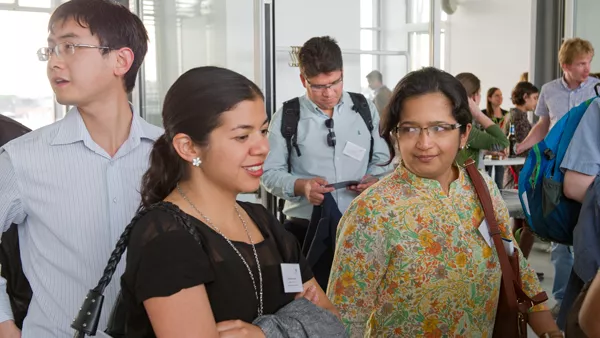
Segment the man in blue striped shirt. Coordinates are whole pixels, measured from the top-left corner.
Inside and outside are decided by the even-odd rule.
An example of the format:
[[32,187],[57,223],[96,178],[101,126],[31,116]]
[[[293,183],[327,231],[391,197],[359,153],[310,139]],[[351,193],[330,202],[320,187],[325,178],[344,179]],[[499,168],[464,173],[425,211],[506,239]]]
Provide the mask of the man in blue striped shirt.
[[[47,62],[48,77],[59,103],[74,106],[63,120],[25,135],[5,145],[0,153],[0,227],[5,232],[12,223],[18,224],[23,269],[33,291],[33,297],[21,332],[15,327],[4,280],[0,278],[0,337],[48,338],[72,336],[70,326],[88,290],[96,284],[120,234],[135,213],[140,201],[139,189],[142,176],[148,165],[148,156],[154,141],[163,131],[147,123],[134,113],[128,101],[128,95],[133,89],[138,71],[147,50],[147,33],[140,19],[125,7],[108,0],[72,0],[58,7],[50,19],[48,45],[38,51],[39,60]],[[107,289],[99,331],[104,330],[108,315],[118,293],[118,278]]]

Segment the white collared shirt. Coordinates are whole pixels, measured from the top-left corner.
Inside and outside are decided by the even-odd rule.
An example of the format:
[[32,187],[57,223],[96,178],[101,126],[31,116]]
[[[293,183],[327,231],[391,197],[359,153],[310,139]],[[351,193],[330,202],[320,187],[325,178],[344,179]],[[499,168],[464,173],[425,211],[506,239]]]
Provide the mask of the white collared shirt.
[[[24,272],[32,287],[33,296],[22,332],[22,338],[37,338],[70,337],[73,333],[70,324],[77,313],[89,289],[95,287],[122,231],[134,215],[140,203],[140,179],[149,166],[148,158],[154,142],[164,132],[159,128],[151,125],[134,113],[128,138],[113,157],[93,141],[78,110],[74,107],[63,120],[29,133],[6,144],[0,151],[0,225],[5,232],[13,222],[18,224],[21,256]],[[123,263],[115,272],[115,277],[105,292],[104,308],[97,336],[104,337],[103,331],[119,290],[119,279],[124,267]],[[0,322],[13,318],[6,290],[6,281],[0,278]]]

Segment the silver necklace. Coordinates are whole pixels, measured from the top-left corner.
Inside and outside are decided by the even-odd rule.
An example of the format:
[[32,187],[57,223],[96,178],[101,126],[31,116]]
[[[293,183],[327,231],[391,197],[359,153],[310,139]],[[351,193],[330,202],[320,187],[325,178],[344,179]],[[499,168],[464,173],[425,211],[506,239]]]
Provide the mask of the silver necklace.
[[259,317],[263,315],[263,284],[261,268],[255,246],[246,223],[241,214],[236,203],[235,209],[239,219],[240,219],[252,247],[254,256],[257,264],[259,280],[259,290],[257,290],[255,279],[253,274],[248,264],[237,248],[233,244],[220,230],[218,227],[213,224],[211,220],[196,208],[196,207],[183,192],[178,184],[176,185],[178,192],[187,203],[205,220],[207,224],[223,237],[237,254],[245,265],[251,278],[256,298],[259,302],[258,307],[258,315]]

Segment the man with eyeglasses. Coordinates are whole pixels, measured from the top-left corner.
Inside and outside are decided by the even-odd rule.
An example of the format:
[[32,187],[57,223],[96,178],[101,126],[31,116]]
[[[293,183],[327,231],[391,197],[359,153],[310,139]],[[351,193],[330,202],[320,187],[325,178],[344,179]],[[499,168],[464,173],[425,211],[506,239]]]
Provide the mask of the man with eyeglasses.
[[[148,157],[155,140],[163,131],[147,123],[132,110],[127,98],[135,84],[137,73],[147,51],[147,33],[140,19],[123,6],[108,0],[72,0],[58,7],[50,18],[48,45],[38,51],[39,60],[47,62],[47,74],[58,102],[73,107],[64,119],[29,133],[7,144],[0,152],[0,226],[5,232],[13,222],[17,224],[24,272],[34,293],[21,332],[15,326],[4,279],[0,279],[0,337],[50,338],[73,336],[70,325],[89,289],[95,286],[120,235],[135,213],[140,201],[139,189],[142,177],[148,166]],[[102,333],[119,290],[119,281],[115,281],[106,289],[103,314],[98,331],[98,337],[107,337]],[[123,271],[121,266],[115,274],[120,275]]]
[[[379,134],[379,114],[373,103],[362,98],[368,107],[368,118],[362,117],[351,96],[355,94],[344,91],[343,84],[344,79],[342,53],[336,41],[329,36],[312,38],[303,45],[299,53],[300,77],[301,83],[306,89],[306,94],[298,98],[299,114],[297,121],[297,129],[292,137],[293,149],[288,150],[286,140],[281,131],[284,107],[274,114],[270,126],[269,140],[271,149],[264,165],[264,174],[260,180],[267,191],[286,201],[283,213],[287,216],[284,225],[287,230],[293,233],[302,245],[313,207],[322,203],[326,193],[332,193],[340,211],[344,212],[355,197],[377,181],[379,177],[391,169],[391,166],[379,166],[388,161],[390,155],[387,146]],[[327,184],[357,180],[359,183],[335,190]],[[367,125],[372,122],[372,129]]]

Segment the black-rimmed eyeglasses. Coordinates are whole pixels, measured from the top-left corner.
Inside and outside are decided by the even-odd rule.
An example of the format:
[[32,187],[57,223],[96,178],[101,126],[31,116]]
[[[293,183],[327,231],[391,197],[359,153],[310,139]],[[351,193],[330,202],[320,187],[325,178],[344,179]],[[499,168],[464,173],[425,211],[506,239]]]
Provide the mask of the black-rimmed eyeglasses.
[[327,127],[329,131],[329,132],[327,136],[327,144],[331,147],[335,147],[336,143],[336,136],[334,130],[334,120],[331,118],[325,121],[326,128]]

